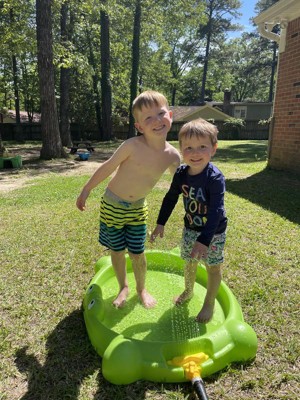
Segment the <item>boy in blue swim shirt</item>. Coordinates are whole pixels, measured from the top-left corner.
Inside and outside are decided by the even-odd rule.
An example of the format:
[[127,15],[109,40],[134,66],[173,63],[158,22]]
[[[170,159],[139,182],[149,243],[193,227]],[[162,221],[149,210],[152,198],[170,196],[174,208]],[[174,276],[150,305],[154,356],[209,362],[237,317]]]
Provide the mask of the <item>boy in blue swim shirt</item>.
[[224,260],[224,249],[226,234],[227,220],[224,205],[225,179],[221,171],[210,162],[217,149],[217,139],[218,129],[212,124],[200,118],[184,124],[179,133],[179,143],[184,164],[177,169],[168,192],[164,197],[157,221],[157,225],[151,236],[152,243],[157,236],[164,237],[164,226],[168,220],[178,200],[180,194],[182,194],[185,212],[181,248],[181,256],[186,262],[184,274],[185,278],[185,290],[174,299],[175,305],[180,305],[192,298],[196,276],[197,266],[200,261],[204,262],[206,267],[208,276],[207,291],[202,307],[196,318],[198,322],[207,323],[212,318],[215,300],[222,277],[221,272],[221,267]]

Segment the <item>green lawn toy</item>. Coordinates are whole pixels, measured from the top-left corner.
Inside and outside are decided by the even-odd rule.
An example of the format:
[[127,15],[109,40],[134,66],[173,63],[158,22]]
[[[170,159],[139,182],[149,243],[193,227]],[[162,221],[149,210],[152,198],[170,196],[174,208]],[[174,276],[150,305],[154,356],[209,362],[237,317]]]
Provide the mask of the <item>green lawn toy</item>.
[[[181,306],[175,306],[172,299],[182,291],[184,286],[183,270],[184,263],[175,248],[172,252],[153,250],[146,251],[148,267],[147,278],[147,289],[159,301],[154,309],[145,309],[140,303],[134,289],[132,289],[124,308],[116,309],[112,304],[118,287],[109,255],[102,258],[95,265],[96,273],[86,291],[83,302],[85,323],[90,340],[96,351],[102,358],[102,374],[112,384],[129,384],[141,379],[156,382],[185,382],[191,380],[194,376],[208,376],[222,369],[232,362],[244,362],[255,357],[257,349],[257,338],[253,329],[244,321],[241,309],[234,295],[225,283],[221,282],[217,298],[213,319],[208,324],[201,324],[194,320],[199,311],[206,292],[207,276],[205,267],[200,265],[198,269],[193,299]],[[127,257],[128,280],[130,287],[135,288],[135,282],[129,257]]]

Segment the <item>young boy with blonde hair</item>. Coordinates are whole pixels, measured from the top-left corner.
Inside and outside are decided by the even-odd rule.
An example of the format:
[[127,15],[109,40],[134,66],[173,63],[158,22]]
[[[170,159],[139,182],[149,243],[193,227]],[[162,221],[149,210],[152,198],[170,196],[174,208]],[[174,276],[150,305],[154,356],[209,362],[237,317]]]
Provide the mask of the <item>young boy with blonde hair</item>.
[[203,305],[196,318],[198,322],[207,323],[212,318],[215,300],[222,277],[221,272],[226,234],[227,220],[224,207],[225,179],[220,170],[211,163],[211,158],[215,155],[217,148],[217,127],[201,118],[184,124],[179,133],[179,143],[184,164],[177,169],[168,192],[164,198],[157,221],[157,225],[151,236],[152,243],[157,236],[164,237],[164,226],[169,218],[178,200],[180,194],[182,194],[185,212],[181,249],[181,257],[186,261],[185,270],[185,290],[174,299],[176,305],[180,305],[192,298],[198,264],[200,260],[205,263],[208,275],[207,290]]
[[112,304],[118,308],[124,305],[129,292],[126,270],[126,261],[125,256],[126,248],[132,262],[132,266],[136,282],[137,293],[143,305],[147,308],[153,307],[157,302],[145,288],[147,266],[144,251],[147,228],[146,224],[148,213],[147,203],[145,199],[167,168],[173,175],[180,163],[180,156],[178,151],[165,140],[172,124],[172,113],[169,109],[167,100],[161,93],[154,91],[144,91],[133,101],[132,112],[135,119],[135,127],[142,134],[129,139],[123,142],[111,157],[100,166],[83,188],[77,200],[76,204],[79,210],[85,210],[86,201],[91,191],[108,177],[115,172],[109,182],[101,200],[100,213],[100,227],[99,242],[104,246],[110,249],[112,262],[119,285],[119,292]]

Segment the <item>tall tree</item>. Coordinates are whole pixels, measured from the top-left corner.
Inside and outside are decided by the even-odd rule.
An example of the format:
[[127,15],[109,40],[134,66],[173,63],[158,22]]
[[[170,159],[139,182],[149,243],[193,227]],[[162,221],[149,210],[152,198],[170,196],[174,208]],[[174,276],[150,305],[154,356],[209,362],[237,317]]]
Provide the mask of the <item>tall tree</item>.
[[97,71],[97,65],[96,58],[94,52],[92,37],[89,26],[86,26],[86,33],[88,48],[88,59],[93,71],[92,75],[93,91],[94,104],[96,115],[96,121],[99,133],[100,140],[102,139],[103,135],[102,117],[101,112],[101,102],[99,90],[98,85],[100,81],[99,73]]
[[140,43],[141,21],[141,0],[136,0],[135,6],[134,19],[133,35],[132,46],[132,66],[131,75],[130,94],[130,98],[129,121],[129,125],[128,138],[135,136],[134,119],[131,110],[131,106],[137,94],[138,78],[139,63],[140,51]]
[[164,17],[163,22],[163,41],[164,45],[162,47],[170,69],[171,76],[169,80],[170,84],[171,98],[171,104],[175,105],[177,96],[177,92],[182,76],[186,71],[191,69],[195,62],[198,53],[201,47],[197,34],[199,23],[204,23],[205,19],[203,15],[204,7],[203,2],[199,1],[195,1],[185,2],[181,0],[175,0],[171,2],[165,2],[163,9],[163,13]]
[[[270,78],[269,87],[269,92],[268,101],[271,102],[273,101],[274,93],[274,85],[277,65],[278,59],[278,46],[277,42],[273,41],[270,45],[270,41],[266,39],[262,38],[266,45],[266,47],[270,47],[270,49],[272,53],[272,61]],[[260,0],[256,3],[255,8],[255,10],[258,14],[264,11],[280,0]],[[275,26],[274,25],[272,32],[277,33],[279,33],[280,29],[279,25]]]
[[[101,87],[102,109],[102,121],[103,131],[102,140],[106,141],[111,139],[113,135],[112,122],[112,93],[110,77],[110,40],[109,31],[110,27],[109,20],[109,16],[107,11],[104,6],[101,11],[100,17],[101,29],[101,74],[102,72],[101,81]],[[103,0],[103,4],[106,5],[107,1]]]
[[71,147],[72,143],[70,127],[70,69],[67,62],[68,56],[69,45],[71,38],[71,31],[72,29],[71,16],[68,24],[68,18],[70,11],[70,5],[68,0],[67,0],[62,3],[61,8],[61,19],[60,23],[61,31],[61,44],[66,54],[66,57],[62,56],[61,58],[60,77],[60,135],[63,146],[67,146]]
[[41,108],[41,119],[42,141],[42,146],[40,156],[43,159],[48,159],[66,157],[60,137],[55,92],[53,58],[53,51],[52,47],[53,43],[52,32],[52,7],[51,9],[52,0],[36,0],[36,14],[37,44],[38,66]]
[[200,36],[201,37],[205,38],[205,50],[203,60],[203,69],[202,82],[199,102],[200,104],[204,103],[208,68],[211,46],[213,43],[218,41],[227,31],[231,31],[236,29],[234,24],[232,24],[231,19],[240,15],[238,10],[241,6],[240,0],[205,0],[206,8],[205,13],[207,17],[207,23],[199,28]]

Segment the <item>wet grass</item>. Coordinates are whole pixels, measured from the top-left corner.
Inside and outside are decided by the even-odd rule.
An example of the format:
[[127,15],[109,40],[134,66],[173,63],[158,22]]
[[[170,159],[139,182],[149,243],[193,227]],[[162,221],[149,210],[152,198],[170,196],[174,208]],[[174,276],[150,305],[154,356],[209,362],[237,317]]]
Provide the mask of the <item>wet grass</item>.
[[[149,399],[154,400],[195,399],[190,383],[173,384],[138,382],[125,386],[116,386],[106,382],[101,373],[101,360],[89,342],[82,317],[81,305],[85,290],[94,273],[94,263],[105,253],[97,243],[98,227],[99,197],[105,186],[105,182],[91,193],[86,213],[81,213],[75,209],[75,199],[88,176],[63,176],[53,172],[20,189],[0,194],[0,261],[0,400],[44,400],[48,399],[111,400]],[[229,220],[224,279],[239,300],[246,320],[255,330],[258,338],[258,352],[255,360],[248,364],[234,364],[205,380],[207,393],[211,399],[233,400],[252,399],[296,400],[300,397],[299,372],[299,284],[300,230],[299,226],[300,204],[300,179],[293,174],[266,169],[266,141],[221,141],[214,161],[227,177],[226,207]],[[155,248],[171,249],[177,246],[180,240],[183,213],[180,201],[167,226],[165,239],[156,243]],[[161,201],[172,177],[166,173],[149,196],[149,230],[153,229]]]

